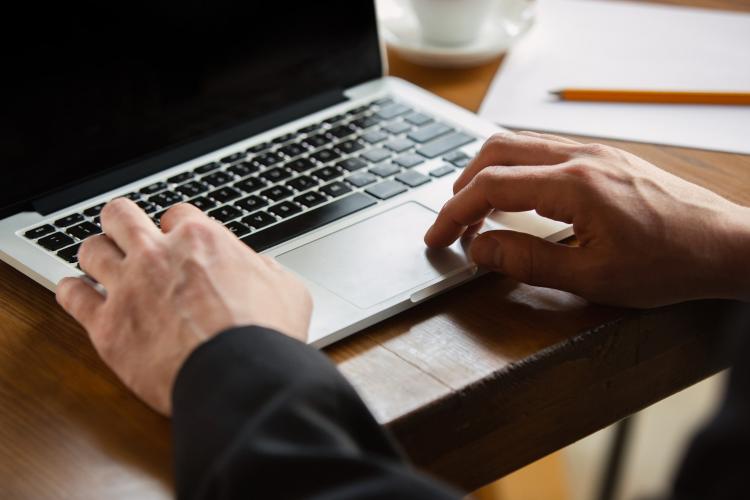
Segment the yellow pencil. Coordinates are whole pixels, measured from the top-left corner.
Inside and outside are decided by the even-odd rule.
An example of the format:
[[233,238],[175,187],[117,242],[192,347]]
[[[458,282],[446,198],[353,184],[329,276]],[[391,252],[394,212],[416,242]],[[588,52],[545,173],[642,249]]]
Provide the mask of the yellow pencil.
[[560,90],[549,92],[562,100],[571,101],[646,103],[695,104],[742,105],[750,105],[750,92],[719,92],[697,91],[663,91],[639,90],[605,89],[564,88]]

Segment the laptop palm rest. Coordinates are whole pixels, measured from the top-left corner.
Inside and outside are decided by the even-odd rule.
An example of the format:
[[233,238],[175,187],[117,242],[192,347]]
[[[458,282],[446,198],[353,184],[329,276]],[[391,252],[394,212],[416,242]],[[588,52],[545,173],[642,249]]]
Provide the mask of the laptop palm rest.
[[276,257],[280,263],[311,281],[358,307],[366,309],[405,293],[424,288],[468,270],[473,273],[474,266],[465,255],[459,243],[442,250],[427,250],[422,237],[435,218],[435,212],[415,202],[408,202]]

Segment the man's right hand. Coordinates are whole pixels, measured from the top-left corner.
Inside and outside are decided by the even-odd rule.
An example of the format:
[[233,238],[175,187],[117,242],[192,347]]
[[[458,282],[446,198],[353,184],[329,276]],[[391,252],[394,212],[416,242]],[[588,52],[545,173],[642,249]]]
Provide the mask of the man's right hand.
[[430,247],[445,247],[463,235],[473,234],[492,210],[515,211],[535,210],[542,216],[572,224],[581,247],[566,246],[514,231],[488,231],[478,236],[471,244],[471,254],[476,263],[530,284],[567,290],[596,302],[637,307],[650,307],[699,298],[732,298],[750,300],[750,208],[739,206],[703,188],[678,178],[625,151],[596,144],[582,144],[566,138],[529,132],[497,134],[490,139],[456,182],[453,197],[445,205],[424,239]]

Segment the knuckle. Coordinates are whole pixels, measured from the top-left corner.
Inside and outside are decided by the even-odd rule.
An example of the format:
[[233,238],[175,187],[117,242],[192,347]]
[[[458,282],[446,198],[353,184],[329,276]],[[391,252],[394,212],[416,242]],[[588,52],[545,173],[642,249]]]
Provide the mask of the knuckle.
[[588,144],[584,144],[578,147],[578,153],[590,156],[605,157],[611,156],[613,154],[614,148],[603,144],[595,143],[590,143]]
[[178,238],[190,241],[194,241],[198,240],[203,241],[209,240],[213,234],[212,228],[208,222],[210,221],[190,219],[180,223],[176,231]]
[[124,198],[115,198],[107,203],[103,208],[101,213],[101,217],[116,218],[118,214],[122,213],[128,203],[128,200]]

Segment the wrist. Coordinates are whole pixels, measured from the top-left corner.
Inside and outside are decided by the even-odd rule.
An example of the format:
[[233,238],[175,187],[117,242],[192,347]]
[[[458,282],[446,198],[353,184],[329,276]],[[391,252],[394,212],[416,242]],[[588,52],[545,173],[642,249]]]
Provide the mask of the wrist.
[[726,247],[726,260],[727,268],[726,272],[722,277],[725,281],[726,298],[735,299],[750,302],[750,207],[734,205],[731,214],[728,233],[724,239]]

